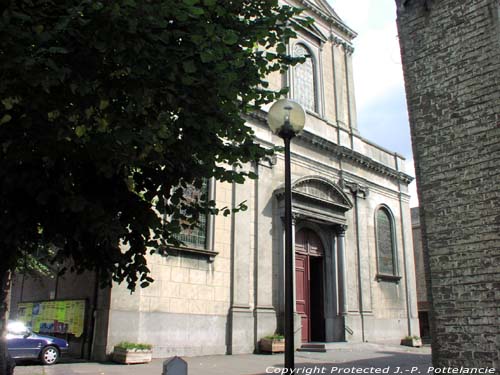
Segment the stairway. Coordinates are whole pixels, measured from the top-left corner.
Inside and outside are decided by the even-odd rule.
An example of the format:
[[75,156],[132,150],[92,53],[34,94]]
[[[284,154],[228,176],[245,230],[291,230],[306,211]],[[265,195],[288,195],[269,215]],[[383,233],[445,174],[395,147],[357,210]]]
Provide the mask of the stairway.
[[297,351],[302,352],[326,352],[325,344],[321,344],[303,343],[301,347],[297,349]]

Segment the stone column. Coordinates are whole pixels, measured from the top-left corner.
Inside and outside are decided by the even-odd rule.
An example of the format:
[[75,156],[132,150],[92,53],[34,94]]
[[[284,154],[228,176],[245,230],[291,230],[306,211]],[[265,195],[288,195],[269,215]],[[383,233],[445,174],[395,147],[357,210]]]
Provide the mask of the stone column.
[[328,342],[335,341],[335,319],[338,312],[338,302],[337,281],[338,275],[336,257],[336,240],[335,231],[330,234],[330,239],[328,244],[328,248],[325,248],[325,271],[326,275],[325,282],[325,339]]
[[[253,313],[250,307],[250,298],[249,294],[250,282],[250,259],[251,255],[250,242],[250,227],[249,223],[251,222],[250,210],[245,210],[232,215],[232,255],[231,294],[230,323],[228,350],[230,354],[246,353],[254,351],[254,334]],[[239,184],[233,183],[233,207],[235,207],[241,202],[246,201],[251,205],[251,188],[253,185],[249,180],[244,184]]]
[[339,315],[345,316],[348,312],[347,295],[347,275],[346,268],[345,245],[345,231],[347,226],[343,225],[337,226],[337,244],[338,262],[339,284],[339,292],[340,296],[339,301]]
[[353,47],[349,45],[344,45],[345,55],[346,76],[347,96],[348,112],[349,126],[351,129],[352,133],[358,133],[357,124],[357,119],[355,99],[354,86],[353,72],[352,61],[352,55],[354,51]]
[[273,294],[276,293],[277,286],[273,276],[274,267],[273,260],[273,235],[271,231],[273,227],[273,184],[269,184],[268,181],[272,180],[272,165],[258,164],[255,169],[260,179],[255,181],[255,211],[256,213],[255,218],[256,222],[254,235],[256,239],[255,244],[255,250],[254,271],[256,279],[256,295],[255,302],[256,306],[255,310],[256,322],[256,341],[265,336],[274,333],[277,328],[277,320],[275,307],[273,304]]

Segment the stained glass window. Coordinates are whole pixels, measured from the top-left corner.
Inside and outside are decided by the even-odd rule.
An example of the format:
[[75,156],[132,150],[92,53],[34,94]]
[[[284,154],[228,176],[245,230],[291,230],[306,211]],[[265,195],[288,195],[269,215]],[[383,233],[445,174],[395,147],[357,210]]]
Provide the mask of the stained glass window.
[[296,44],[293,53],[295,57],[306,57],[306,61],[304,63],[296,65],[294,68],[293,77],[293,93],[294,99],[306,109],[312,111],[316,111],[315,88],[314,66],[311,54],[305,46],[301,44]]
[[379,274],[388,275],[396,275],[395,256],[394,231],[390,214],[386,208],[379,208],[376,217],[377,250],[378,270]]
[[[207,215],[200,214],[197,226],[190,226],[183,229],[179,234],[175,235],[176,238],[184,243],[186,247],[191,247],[201,249],[206,249],[207,229]],[[204,181],[202,188],[198,190],[195,186],[190,185],[184,189],[184,196],[187,202],[192,202],[200,200],[203,195],[208,197],[208,183]],[[188,225],[188,221],[180,223],[183,224]]]

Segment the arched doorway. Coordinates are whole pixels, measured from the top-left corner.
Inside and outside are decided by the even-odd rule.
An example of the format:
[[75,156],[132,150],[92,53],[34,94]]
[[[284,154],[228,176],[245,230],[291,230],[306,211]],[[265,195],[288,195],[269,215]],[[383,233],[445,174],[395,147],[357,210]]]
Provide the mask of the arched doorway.
[[302,342],[320,342],[325,341],[324,290],[324,251],[321,239],[314,231],[305,228],[298,231],[295,238],[296,282],[296,311],[301,317],[302,329],[301,334]]

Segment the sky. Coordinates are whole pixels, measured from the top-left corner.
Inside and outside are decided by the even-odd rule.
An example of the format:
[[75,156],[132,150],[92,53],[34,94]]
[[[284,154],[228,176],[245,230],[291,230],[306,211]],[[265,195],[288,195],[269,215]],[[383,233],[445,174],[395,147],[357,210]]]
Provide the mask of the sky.
[[[406,103],[402,68],[396,22],[396,9],[395,0],[328,0],[342,20],[359,35],[353,41],[354,49],[353,62],[356,102],[358,117],[358,128],[363,137],[391,151],[397,152],[405,157],[407,162],[407,172],[414,177],[413,160]],[[418,205],[415,180],[410,185],[410,206],[414,207]]]

